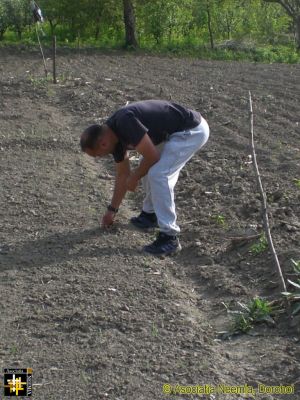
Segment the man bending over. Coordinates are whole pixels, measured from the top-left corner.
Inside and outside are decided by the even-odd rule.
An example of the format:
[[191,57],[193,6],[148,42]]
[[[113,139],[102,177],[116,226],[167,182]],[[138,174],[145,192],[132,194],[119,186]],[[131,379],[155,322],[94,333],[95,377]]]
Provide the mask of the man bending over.
[[[80,141],[81,147],[84,152],[93,157],[101,157],[111,153],[116,163],[116,175],[114,191],[111,201],[102,219],[102,227],[108,227],[113,224],[116,214],[127,191],[135,191],[140,180],[142,180],[145,196],[141,212],[138,216],[131,218],[131,223],[137,227],[145,230],[159,226],[159,232],[155,241],[143,248],[148,253],[159,255],[168,255],[180,251],[181,247],[178,237],[180,229],[176,222],[176,215],[174,197],[174,190],[180,171],[194,154],[198,150],[207,142],[209,135],[209,128],[207,122],[198,112],[186,108],[178,104],[160,100],[147,100],[133,103],[119,109],[102,125],[93,125],[89,127],[82,133]],[[127,151],[135,149],[142,157],[138,167],[131,170]]]

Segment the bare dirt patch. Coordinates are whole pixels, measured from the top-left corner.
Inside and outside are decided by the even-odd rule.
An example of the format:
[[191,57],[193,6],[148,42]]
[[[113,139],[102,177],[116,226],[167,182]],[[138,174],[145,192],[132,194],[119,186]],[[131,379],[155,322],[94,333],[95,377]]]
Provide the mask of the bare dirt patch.
[[[299,207],[300,191],[294,180],[300,178],[300,65],[272,65],[218,62],[116,53],[80,52],[61,51],[57,59],[59,80],[57,85],[45,81],[39,52],[0,49],[0,184],[1,188],[0,267],[1,306],[0,329],[0,367],[33,367],[34,399],[185,399],[200,398],[195,395],[168,396],[162,393],[163,384],[200,385],[259,385],[295,384],[295,395],[256,394],[259,399],[300,399],[299,322],[290,327],[284,315],[273,327],[262,326],[250,334],[225,341],[219,339],[218,332],[230,327],[223,303],[246,301],[257,295],[272,298],[280,290],[269,252],[250,254],[250,244],[233,246],[230,237],[247,232],[261,232],[260,202],[249,156],[248,89],[253,93],[257,155],[269,203],[274,240],[284,271],[292,274],[291,258],[300,260],[299,238],[300,224]],[[139,210],[141,192],[127,196],[115,227],[106,233],[100,230],[98,221],[110,199],[113,182],[113,162],[108,158],[97,164],[79,151],[78,140],[81,130],[89,124],[102,120],[124,103],[149,98],[170,99],[201,111],[211,126],[211,138],[204,150],[195,156],[182,173],[177,189],[178,218],[182,228],[183,252],[174,258],[158,259],[141,254],[141,246],[152,240],[153,235],[135,231],[127,220]],[[210,394],[207,399],[242,399],[250,396]]]

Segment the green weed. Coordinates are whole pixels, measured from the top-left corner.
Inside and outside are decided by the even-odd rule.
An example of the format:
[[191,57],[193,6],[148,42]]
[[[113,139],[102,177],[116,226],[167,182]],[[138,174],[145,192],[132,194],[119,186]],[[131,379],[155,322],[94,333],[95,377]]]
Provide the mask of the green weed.
[[90,382],[90,378],[85,372],[81,371],[80,374],[80,376],[83,382],[88,385]]
[[146,269],[150,269],[152,265],[150,261],[144,260],[141,262],[141,267],[142,267]]
[[11,349],[10,350],[10,351],[12,355],[16,355],[18,352],[18,347],[16,345],[12,345]]
[[299,188],[300,188],[300,179],[296,179],[296,177],[293,181],[295,185]]
[[254,325],[264,322],[274,324],[275,322],[271,316],[273,309],[270,303],[263,299],[259,298],[254,298],[247,304],[242,303],[238,301],[239,310],[231,310],[225,305],[227,309],[227,312],[233,316],[233,321],[232,326],[229,332],[229,335],[237,334],[242,333],[246,333],[253,329]]
[[263,235],[259,238],[258,242],[254,243],[250,248],[250,250],[249,250],[251,254],[256,254],[254,255],[260,254],[265,251],[268,247],[268,243],[266,238],[265,235]]
[[[53,83],[53,77],[52,72],[50,73],[48,73],[47,77],[35,77],[31,75],[29,77],[30,82],[33,86],[35,88],[43,88],[47,87],[49,83]],[[58,76],[57,77],[57,82],[62,83],[66,82],[68,80],[68,76],[66,74],[62,74]],[[52,89],[48,89],[49,96],[51,96],[55,94]]]
[[158,328],[155,323],[152,323],[152,326],[151,333],[153,337],[157,337],[158,335]]
[[297,290],[294,292],[282,292],[283,296],[285,296],[292,304],[291,311],[292,315],[297,315],[300,311],[300,260],[296,261],[292,259],[291,261],[295,272],[297,277],[297,282],[289,280],[290,279],[287,280],[289,284],[294,288]]
[[295,273],[300,275],[300,260],[296,261],[292,259],[291,260]]
[[55,91],[53,89],[49,88],[47,90],[47,96],[50,97],[54,97],[55,95]]
[[213,221],[217,224],[221,226],[225,226],[226,225],[226,221],[224,216],[222,214],[219,214],[212,216]]
[[33,86],[35,88],[39,88],[44,87],[46,86],[48,82],[52,81],[52,77],[49,75],[46,77],[35,77],[31,75],[29,77],[30,82]]

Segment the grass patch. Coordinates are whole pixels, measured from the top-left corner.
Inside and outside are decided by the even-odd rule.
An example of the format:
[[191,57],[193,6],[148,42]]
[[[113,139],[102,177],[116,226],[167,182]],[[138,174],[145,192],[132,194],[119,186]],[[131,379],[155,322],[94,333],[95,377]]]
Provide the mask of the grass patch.
[[[206,44],[187,41],[170,42],[159,44],[155,44],[148,42],[142,42],[138,50],[127,49],[128,53],[144,53],[152,55],[163,55],[181,57],[190,57],[198,59],[232,61],[245,61],[267,63],[300,63],[300,53],[294,45],[261,45],[257,44],[245,45],[239,44],[234,48],[221,44],[212,49]],[[77,50],[77,51],[91,49],[102,51],[113,50],[125,50],[124,43],[121,36],[111,37],[104,36],[97,40],[92,38],[73,38],[69,35],[65,35],[58,30],[57,35],[57,46],[60,47]],[[0,47],[11,46],[19,46],[31,48],[39,47],[34,30],[26,35],[26,33],[21,41],[12,32],[8,32],[0,43]],[[52,40],[49,29],[45,28],[45,36],[40,35],[43,46],[52,47]]]
[[169,43],[164,45],[150,46],[145,45],[141,48],[147,52],[151,52],[155,54],[161,54],[174,55],[180,57],[190,57],[211,60],[236,61],[244,61],[268,63],[300,63],[300,52],[293,46],[282,45],[272,46],[267,45],[263,46],[262,45],[252,46],[248,48],[244,47],[234,49],[230,48],[224,48],[220,46],[212,49],[206,45],[202,44],[178,43]]

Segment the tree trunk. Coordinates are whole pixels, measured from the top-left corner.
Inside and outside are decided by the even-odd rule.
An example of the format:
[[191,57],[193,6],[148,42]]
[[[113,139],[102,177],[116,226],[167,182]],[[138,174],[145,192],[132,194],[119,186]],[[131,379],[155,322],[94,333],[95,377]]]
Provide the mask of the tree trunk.
[[138,43],[136,38],[135,23],[135,17],[133,5],[131,0],[123,0],[124,12],[125,34],[125,46],[127,47],[131,47],[136,48],[138,47]]
[[56,23],[55,25],[51,19],[49,19],[49,22],[51,30],[51,35],[52,37],[55,35],[55,31]]
[[296,35],[297,45],[298,50],[300,51],[300,15],[296,17],[295,20]]
[[226,23],[227,35],[227,39],[230,40],[231,38],[231,26],[230,22],[229,17],[230,16],[226,15]]
[[214,42],[212,28],[211,24],[211,20],[210,5],[208,1],[207,3],[207,7],[208,23],[208,27],[210,39],[211,47],[212,51],[214,48]]
[[4,36],[4,34],[6,30],[7,29],[2,28],[4,29],[0,29],[0,41],[2,41]]
[[94,36],[95,40],[98,40],[99,39],[100,29],[100,20],[101,20],[100,16],[97,16],[95,20],[96,24]]
[[95,40],[98,40],[99,38],[100,29],[99,25],[97,25],[95,31],[95,35],[94,36]]

